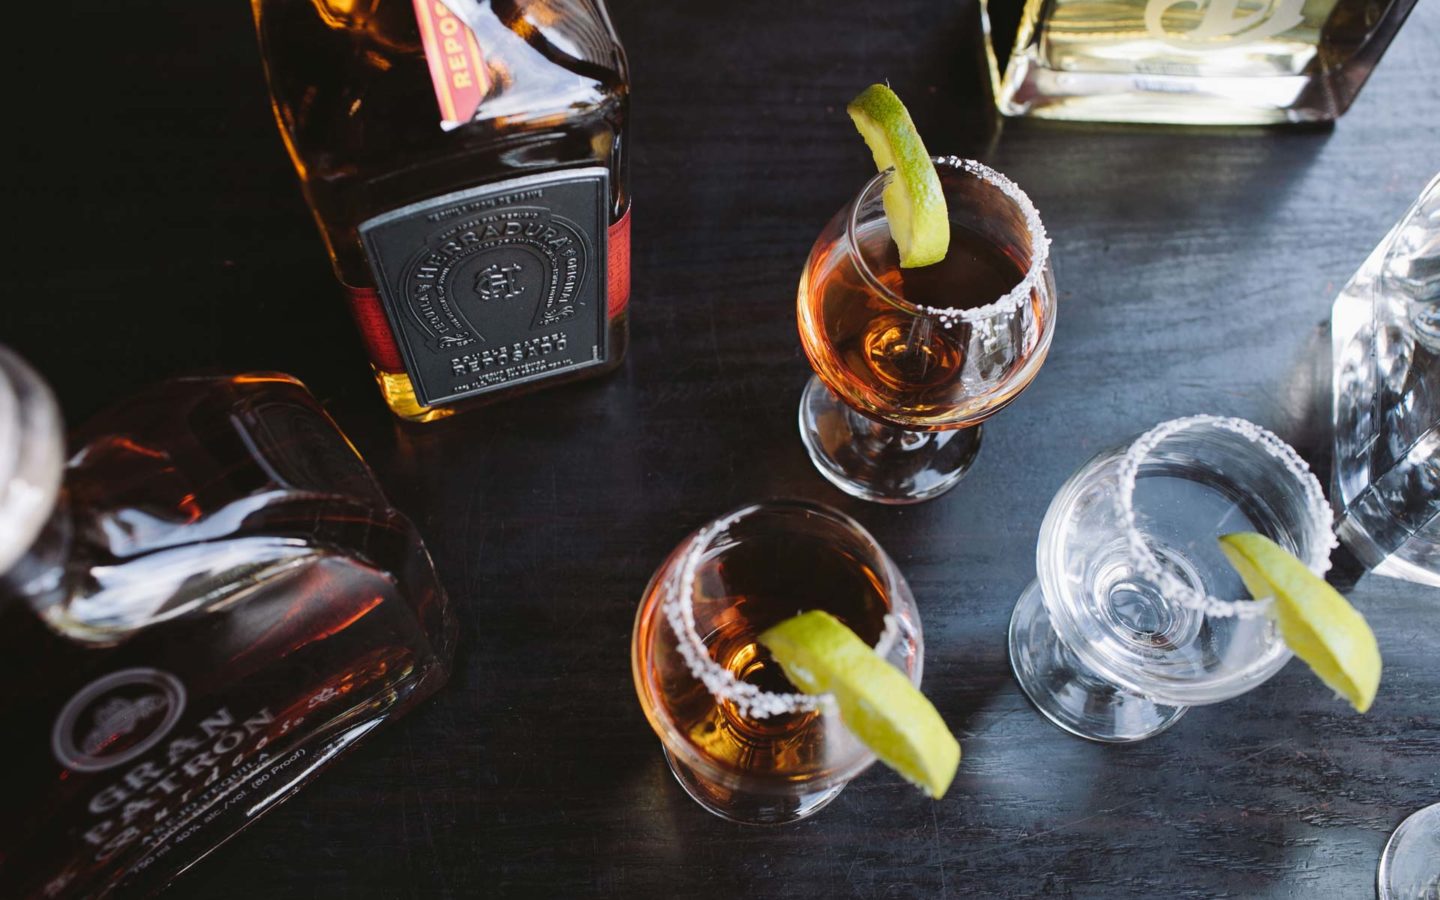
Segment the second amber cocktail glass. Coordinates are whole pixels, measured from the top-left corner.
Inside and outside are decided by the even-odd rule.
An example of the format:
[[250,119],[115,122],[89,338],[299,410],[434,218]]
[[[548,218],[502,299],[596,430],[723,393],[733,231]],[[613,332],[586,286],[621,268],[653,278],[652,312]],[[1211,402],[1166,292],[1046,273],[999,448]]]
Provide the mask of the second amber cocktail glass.
[[876,756],[844,725],[833,697],[798,694],[757,636],[786,619],[806,610],[823,610],[837,618],[918,686],[923,668],[923,644],[918,614],[903,575],[870,535],[852,519],[824,507],[796,501],[773,501],[744,507],[705,525],[680,544],[656,571],[638,610],[632,640],[632,672],[643,711],[663,745],[669,766],[684,789],[707,810],[732,822],[776,825],[809,816],[833,800],[850,780],[875,762]]
[[973,461],[980,446],[980,423],[1012,401],[1033,379],[1048,351],[1054,331],[1056,296],[1045,231],[1032,202],[1012,181],[981,163],[952,156],[934,159],[951,220],[951,246],[943,262],[921,268],[901,269],[882,199],[892,171],[881,172],[827,224],[812,249],[798,288],[798,321],[802,343],[814,373],[800,404],[800,431],[813,462],[825,477],[850,495],[883,503],[913,503],[937,496],[959,482]]

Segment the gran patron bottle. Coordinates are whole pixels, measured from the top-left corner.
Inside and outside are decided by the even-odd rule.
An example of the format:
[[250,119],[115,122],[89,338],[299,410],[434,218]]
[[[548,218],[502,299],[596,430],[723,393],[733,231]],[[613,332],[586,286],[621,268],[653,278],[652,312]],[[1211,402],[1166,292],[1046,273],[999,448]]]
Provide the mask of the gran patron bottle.
[[[998,107],[1005,115],[1077,120],[1194,124],[1265,124],[1331,121],[1349,107],[1417,0],[1025,0],[1012,53],[1001,72],[993,46],[991,54]],[[999,18],[1011,4],[981,0],[997,36],[1006,32]]]
[[278,124],[360,329],[385,401],[403,419],[427,421],[533,389],[602,374],[620,366],[628,337],[629,226],[625,139],[629,87],[625,56],[601,0],[251,0]]
[[430,560],[414,528],[387,504],[365,464],[302,385],[287,376],[267,374],[175,380],[134,396],[81,427],[67,463],[55,402],[36,374],[0,346],[0,650],[10,671],[0,686],[6,753],[0,780],[6,815],[0,825],[0,898],[61,898],[140,894],[155,890],[292,793],[344,749],[433,692],[449,674],[455,626]]

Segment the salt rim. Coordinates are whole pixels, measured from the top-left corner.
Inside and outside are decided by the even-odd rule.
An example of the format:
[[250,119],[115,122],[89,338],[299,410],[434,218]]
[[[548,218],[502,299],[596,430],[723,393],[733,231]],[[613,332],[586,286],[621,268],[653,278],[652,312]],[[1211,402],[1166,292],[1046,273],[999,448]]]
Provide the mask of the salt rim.
[[[832,695],[769,692],[737,679],[726,669],[713,660],[696,630],[693,607],[695,574],[712,540],[721,532],[762,507],[752,504],[709,524],[691,538],[685,556],[667,580],[662,608],[669,624],[678,640],[677,646],[692,675],[717,699],[732,702],[744,716],[761,719],[776,715],[812,711],[834,702]],[[898,637],[900,625],[894,614],[884,615],[884,626],[874,649],[882,657],[887,655]]]
[[893,168],[888,168],[874,176],[850,202],[846,228],[846,238],[858,269],[873,288],[904,307],[938,317],[943,327],[950,329],[958,320],[973,324],[985,319],[1015,311],[1033,292],[1045,272],[1049,258],[1050,241],[1035,206],[1023,190],[1005,175],[975,160],[952,156],[932,157],[934,164],[961,169],[1000,189],[1022,212],[1031,241],[1031,266],[1021,281],[1005,295],[984,306],[964,309],[935,307],[916,304],[898,295],[883,285],[870,269],[855,241],[856,216],[861,202],[879,183],[893,172]]
[[1311,519],[1321,528],[1324,537],[1314,548],[1306,565],[1314,574],[1323,576],[1330,567],[1329,553],[1339,544],[1331,526],[1331,511],[1318,481],[1309,467],[1290,445],[1269,431],[1245,419],[1210,415],[1196,415],[1163,422],[1141,435],[1128,449],[1120,465],[1116,508],[1124,523],[1131,562],[1145,578],[1160,587],[1165,597],[1207,615],[1251,618],[1266,614],[1274,597],[1245,600],[1223,600],[1194,589],[1164,568],[1145,542],[1136,524],[1133,496],[1141,463],[1162,441],[1176,433],[1199,426],[1211,426],[1232,432],[1255,443],[1286,466],[1302,483]]

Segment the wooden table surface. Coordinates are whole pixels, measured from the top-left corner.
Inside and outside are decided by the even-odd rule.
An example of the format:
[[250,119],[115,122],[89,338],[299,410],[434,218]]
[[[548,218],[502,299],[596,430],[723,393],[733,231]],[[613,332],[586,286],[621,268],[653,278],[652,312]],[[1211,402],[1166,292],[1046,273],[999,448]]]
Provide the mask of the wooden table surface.
[[[1325,415],[1312,389],[1329,364],[1322,329],[1335,293],[1440,166],[1440,4],[1421,2],[1349,114],[1332,129],[1293,131],[1068,127],[996,120],[983,89],[974,0],[612,3],[633,67],[634,302],[632,350],[623,372],[418,430],[395,426],[379,400],[271,119],[247,10],[239,3],[52,4],[49,37],[22,40],[12,85],[11,267],[20,282],[2,306],[0,334],[52,379],[72,421],[142,383],[194,368],[281,368],[307,380],[376,466],[393,497],[425,533],[461,620],[463,642],[449,686],[410,716],[375,735],[291,801],[193,870],[171,892],[180,897],[965,897],[1370,898],[1384,840],[1407,813],[1440,796],[1440,592],[1372,576],[1352,596],[1376,628],[1387,666],[1373,712],[1355,716],[1297,662],[1243,698],[1194,710],[1172,730],[1135,746],[1101,746],[1070,737],[1044,720],[1018,690],[1006,659],[1005,628],[1014,600],[1031,578],[1038,525],[1054,490],[1091,453],[1165,418],[1204,411],[1248,417],[1290,438],[1324,470]],[[966,756],[949,796],[934,803],[876,766],[813,819],[779,829],[738,827],[706,814],[675,785],[634,697],[626,654],[635,606],[655,564],[694,526],[745,501],[777,496],[817,499],[852,514],[876,535],[910,578],[926,631],[926,690],[963,741]],[[795,431],[795,404],[808,372],[795,335],[793,297],[800,266],[819,227],[866,179],[871,164],[842,107],[861,86],[885,78],[903,95],[934,152],[978,155],[1015,178],[1037,203],[1052,236],[1061,310],[1052,354],[1033,386],[988,426],[982,456],[965,483],[939,500],[905,510],[867,505],[837,493],[812,470]]]

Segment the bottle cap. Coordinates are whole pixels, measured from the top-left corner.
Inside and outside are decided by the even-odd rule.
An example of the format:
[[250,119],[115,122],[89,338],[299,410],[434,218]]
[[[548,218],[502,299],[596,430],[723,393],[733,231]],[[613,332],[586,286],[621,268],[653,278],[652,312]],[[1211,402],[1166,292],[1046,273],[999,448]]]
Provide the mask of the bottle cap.
[[50,516],[58,495],[64,464],[64,432],[58,404],[47,384],[29,365],[7,348],[0,344],[0,574],[7,572],[33,544]]

